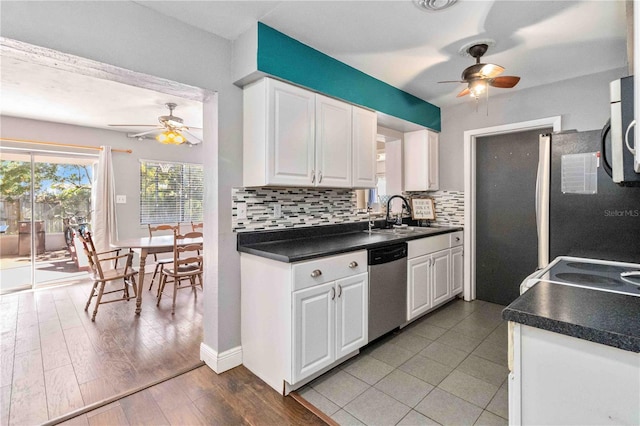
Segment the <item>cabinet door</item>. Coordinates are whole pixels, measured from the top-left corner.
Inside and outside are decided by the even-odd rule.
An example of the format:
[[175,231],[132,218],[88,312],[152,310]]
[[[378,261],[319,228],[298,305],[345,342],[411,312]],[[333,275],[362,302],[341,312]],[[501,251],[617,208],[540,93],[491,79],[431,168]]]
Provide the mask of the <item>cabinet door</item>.
[[334,286],[335,282],[331,282],[302,290],[293,293],[293,352],[294,356],[293,365],[293,384],[331,364],[335,359],[335,318],[336,294]]
[[375,188],[376,184],[376,170],[377,164],[376,159],[377,115],[375,112],[367,110],[354,106],[352,109],[353,113],[352,134],[352,152],[353,162],[352,167],[353,177],[352,186],[355,188]]
[[451,295],[455,295],[463,291],[463,247],[457,247],[452,249],[451,250]]
[[352,109],[351,105],[320,95],[316,95],[316,134],[315,141],[316,159],[315,182],[317,186],[330,187],[351,187],[351,175],[352,159],[351,155],[352,121]]
[[439,136],[437,133],[428,131],[428,136],[428,179],[427,186],[428,190],[439,190]]
[[336,335],[336,360],[367,344],[368,340],[368,274],[364,273],[336,281],[337,300]]
[[451,295],[450,286],[450,259],[451,255],[449,249],[431,254],[432,262],[431,270],[432,284],[432,291],[433,301],[432,306],[435,306],[448,299]]
[[267,121],[267,184],[302,186],[311,186],[315,154],[314,150],[315,124],[315,93],[277,81],[269,79],[267,87],[268,94]]
[[404,134],[404,191],[416,191],[437,190],[439,186],[438,153],[438,134],[434,132],[425,130],[409,132]]
[[407,320],[411,320],[430,309],[432,305],[431,290],[431,273],[431,255],[425,255],[408,260],[408,269],[407,273],[408,289],[408,307]]

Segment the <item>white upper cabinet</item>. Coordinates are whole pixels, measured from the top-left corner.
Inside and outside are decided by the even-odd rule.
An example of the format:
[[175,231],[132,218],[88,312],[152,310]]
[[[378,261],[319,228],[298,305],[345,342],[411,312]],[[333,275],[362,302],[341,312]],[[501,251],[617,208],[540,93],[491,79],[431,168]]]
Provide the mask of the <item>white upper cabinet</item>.
[[315,93],[271,79],[263,79],[244,88],[243,143],[243,185],[248,186],[283,185],[302,186],[312,186],[315,157]]
[[333,187],[337,188],[366,187],[375,187],[375,154],[377,117],[375,113],[268,77],[244,87],[243,141],[243,185],[248,187],[255,186]]
[[420,131],[409,132],[404,134],[404,191],[430,191],[439,189],[438,150],[438,134],[432,131],[426,130],[418,130]]
[[352,171],[353,180],[352,187],[357,188],[376,188],[376,168],[377,164],[376,157],[377,117],[375,112],[354,106],[353,105],[352,110]]
[[352,106],[343,102],[317,94],[315,99],[316,123],[315,142],[316,186],[329,187],[351,187],[351,170]]

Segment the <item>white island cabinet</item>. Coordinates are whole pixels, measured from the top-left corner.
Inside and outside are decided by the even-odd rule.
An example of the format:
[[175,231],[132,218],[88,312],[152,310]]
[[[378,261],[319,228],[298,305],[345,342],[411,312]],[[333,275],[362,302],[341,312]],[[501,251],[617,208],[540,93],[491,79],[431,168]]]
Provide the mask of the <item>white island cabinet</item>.
[[243,365],[279,392],[286,394],[306,383],[345,359],[357,353],[359,348],[368,343],[368,290],[367,251],[362,250],[295,263],[285,263],[241,252],[241,287]]
[[245,87],[243,91],[243,185],[248,187],[265,186],[360,188],[375,188],[375,157],[377,122],[376,113],[290,84],[269,78],[264,78]]
[[509,425],[640,425],[640,354],[610,346],[509,321],[509,369]]

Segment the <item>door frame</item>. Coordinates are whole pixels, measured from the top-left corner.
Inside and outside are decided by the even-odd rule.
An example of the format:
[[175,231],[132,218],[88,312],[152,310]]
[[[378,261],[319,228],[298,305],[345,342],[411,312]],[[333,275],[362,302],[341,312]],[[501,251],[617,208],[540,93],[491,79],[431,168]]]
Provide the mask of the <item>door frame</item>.
[[476,241],[476,144],[479,137],[513,133],[530,130],[552,127],[554,132],[561,132],[561,116],[553,116],[539,119],[465,131],[463,140],[464,148],[464,246],[464,287],[463,294],[465,302],[475,300],[476,296],[476,255],[475,251]]

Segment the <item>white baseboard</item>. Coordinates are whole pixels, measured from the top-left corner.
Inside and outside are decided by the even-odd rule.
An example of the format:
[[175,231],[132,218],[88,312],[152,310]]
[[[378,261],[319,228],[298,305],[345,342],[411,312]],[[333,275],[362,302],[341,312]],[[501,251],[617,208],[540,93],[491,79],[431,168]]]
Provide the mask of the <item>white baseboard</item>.
[[230,369],[238,366],[242,364],[242,349],[241,345],[223,352],[219,353],[203,343],[201,343],[200,350],[200,359],[206,363],[212,370],[219,374]]

